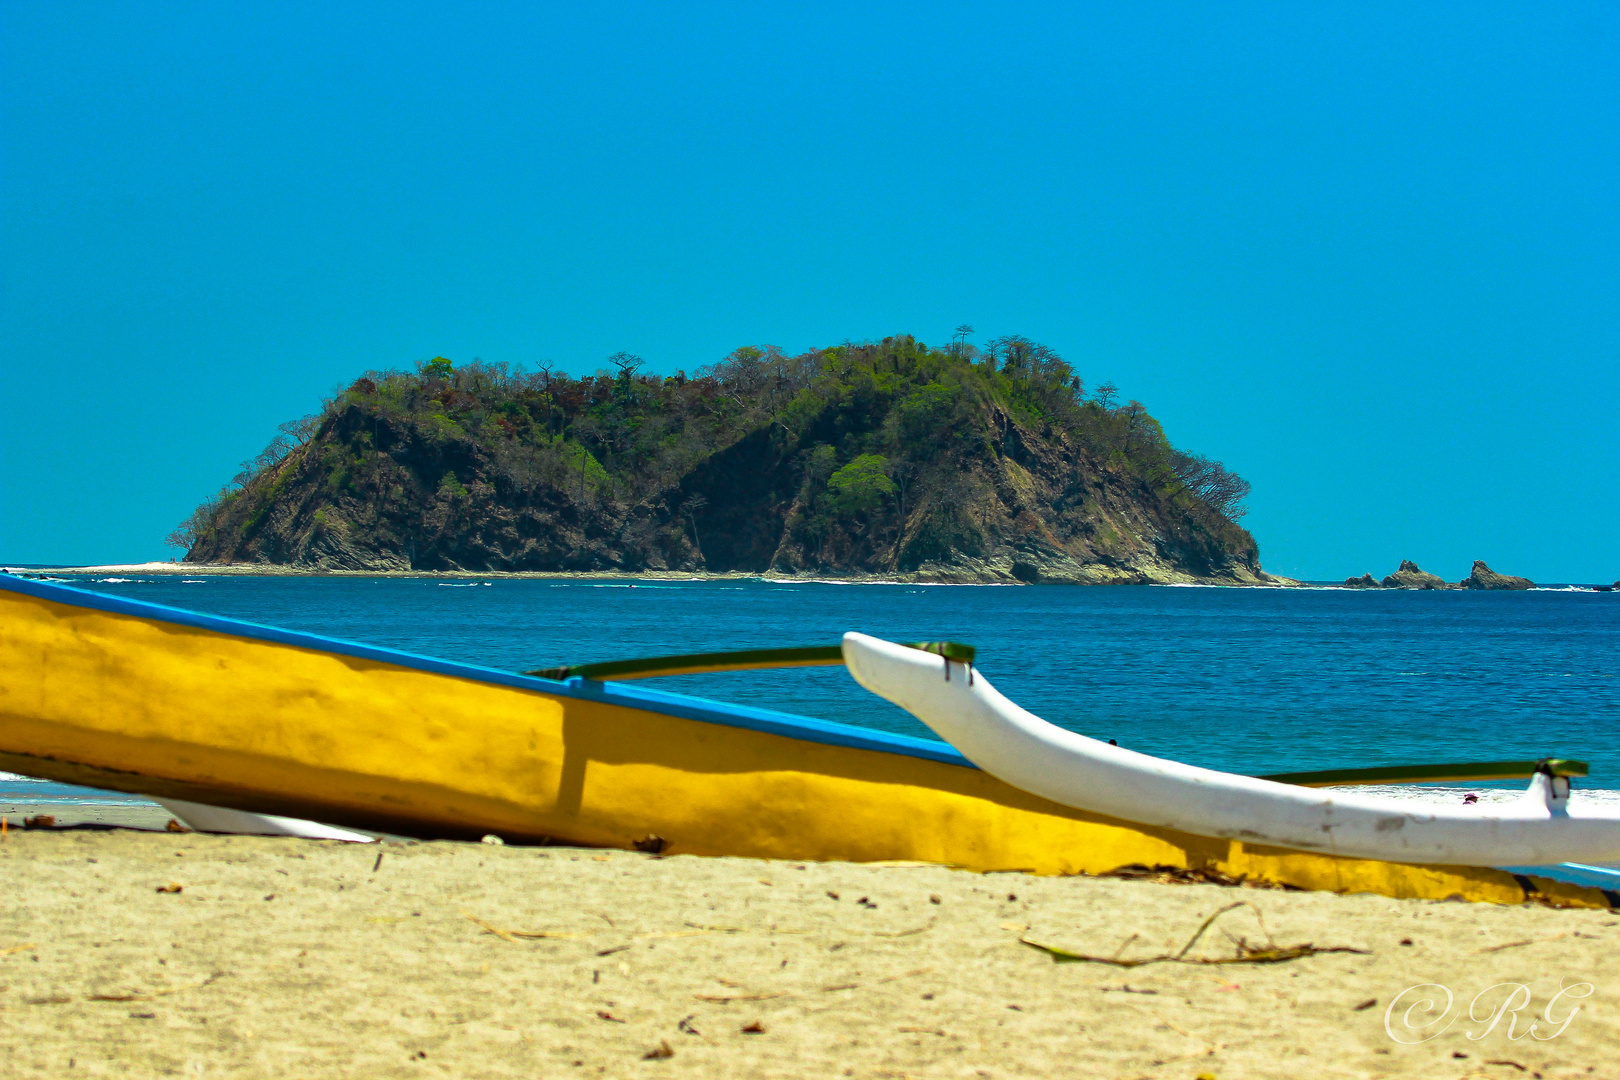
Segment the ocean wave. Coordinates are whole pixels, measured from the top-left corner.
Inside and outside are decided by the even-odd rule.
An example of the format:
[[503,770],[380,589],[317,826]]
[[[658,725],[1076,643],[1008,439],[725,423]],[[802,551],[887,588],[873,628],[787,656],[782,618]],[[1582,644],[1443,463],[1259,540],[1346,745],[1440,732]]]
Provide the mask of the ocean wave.
[[635,583],[592,583],[585,586],[590,588],[621,589],[664,590],[673,591],[679,590],[681,587],[677,585],[654,585]]
[[[1427,786],[1399,785],[1358,785],[1341,787],[1335,790],[1404,802],[1424,803],[1438,805],[1453,805],[1463,802],[1466,795],[1474,794],[1480,804],[1496,804],[1513,802],[1524,796],[1525,788],[1470,787],[1465,785]],[[1571,794],[1571,803],[1620,807],[1620,790],[1611,789],[1573,787]]]
[[[1495,672],[1465,671],[1398,671],[1397,676],[1410,677],[1454,678],[1475,681],[1488,676],[1495,676]],[[1564,678],[1612,679],[1616,675],[1600,672],[1530,672],[1517,676],[1522,680]]]
[[1024,583],[1018,582],[912,582],[908,583],[919,587],[942,588],[970,588],[974,587],[991,588],[1022,588]]
[[1023,588],[1023,582],[940,582],[904,581],[884,579],[868,580],[825,579],[813,578],[804,579],[760,578],[755,580],[774,585],[839,585],[856,586],[871,585],[894,586],[908,586],[922,588]]
[[1343,586],[1335,584],[1305,584],[1290,586],[1259,584],[1231,584],[1200,582],[1149,582],[1147,587],[1154,588],[1236,590],[1268,590],[1293,592],[1312,591],[1366,591],[1364,590],[1348,590]]

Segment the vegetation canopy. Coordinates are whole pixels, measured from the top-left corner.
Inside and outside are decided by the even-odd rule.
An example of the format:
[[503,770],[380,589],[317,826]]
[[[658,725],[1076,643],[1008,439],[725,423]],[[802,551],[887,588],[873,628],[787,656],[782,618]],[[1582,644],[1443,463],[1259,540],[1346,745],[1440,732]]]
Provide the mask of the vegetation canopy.
[[1237,524],[1250,486],[1218,462],[1176,449],[1139,401],[1118,404],[1111,384],[1088,396],[1080,374],[1054,350],[1017,335],[969,345],[966,326],[943,348],[931,348],[906,335],[787,354],[775,346],[741,347],[710,367],[663,377],[642,374],[643,360],[621,351],[596,373],[574,378],[546,363],[531,370],[435,357],[408,371],[369,371],[305,419],[284,425],[270,445],[170,537],[192,561],[280,563],[330,569],[691,570],[803,573],[901,573],[950,580],[1247,580],[1260,574],[1253,541]]

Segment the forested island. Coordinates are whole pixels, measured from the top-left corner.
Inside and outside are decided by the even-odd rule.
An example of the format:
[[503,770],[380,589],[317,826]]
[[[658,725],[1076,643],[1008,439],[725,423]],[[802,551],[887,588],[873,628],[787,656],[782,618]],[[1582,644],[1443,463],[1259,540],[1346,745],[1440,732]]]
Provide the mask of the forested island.
[[648,376],[640,359],[620,352],[592,376],[436,358],[407,371],[367,372],[309,417],[284,425],[274,442],[169,537],[190,563],[265,565],[330,571],[735,572],[837,577],[866,575],[940,581],[1265,583],[1255,543],[1238,522],[1250,486],[1219,463],[1175,448],[1139,401],[1119,402],[1111,384],[1089,393],[1078,373],[1053,350],[1016,335],[974,347],[963,330],[948,346],[931,348],[906,335],[788,355],[773,347],[746,347],[691,375]]

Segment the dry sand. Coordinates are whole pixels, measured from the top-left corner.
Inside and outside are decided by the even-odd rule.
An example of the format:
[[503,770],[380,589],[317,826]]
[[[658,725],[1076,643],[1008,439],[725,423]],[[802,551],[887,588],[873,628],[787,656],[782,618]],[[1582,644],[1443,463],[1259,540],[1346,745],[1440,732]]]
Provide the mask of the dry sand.
[[[805,864],[450,843],[364,845],[87,828],[11,831],[0,844],[6,902],[0,913],[0,1076],[471,1077],[1220,1077],[1620,1077],[1620,920],[1606,912],[1425,902],[1106,879],[973,874],[936,867]],[[1490,1026],[1463,1016],[1432,1041],[1406,1046],[1385,1033],[1388,1004],[1414,983],[1446,984],[1464,1011],[1478,992],[1499,983],[1526,984],[1532,1004]],[[1019,942],[1021,936],[1082,952],[1137,957],[1179,950],[1207,916],[1240,900],[1250,904],[1222,915],[1188,956],[1232,957],[1233,938],[1360,948],[1269,964],[1112,966],[1062,962]],[[1552,1006],[1563,1031],[1542,1016],[1553,993],[1583,982],[1595,991]],[[1481,1018],[1511,990],[1501,987],[1475,1006]]]

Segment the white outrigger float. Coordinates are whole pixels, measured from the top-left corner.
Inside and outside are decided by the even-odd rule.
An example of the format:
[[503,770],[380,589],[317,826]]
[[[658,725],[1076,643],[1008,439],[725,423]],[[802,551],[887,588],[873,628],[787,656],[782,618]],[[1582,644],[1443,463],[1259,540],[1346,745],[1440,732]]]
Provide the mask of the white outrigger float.
[[1546,762],[1533,775],[1524,796],[1513,802],[1442,805],[1327,791],[1272,779],[1224,773],[1138,753],[1071,732],[1039,718],[1003,696],[969,664],[943,659],[863,634],[848,633],[842,643],[845,665],[861,686],[910,712],[983,770],[1013,786],[1070,807],[1191,834],[1318,853],[1403,863],[1487,867],[1620,863],[1620,809],[1569,804],[1570,778]]

